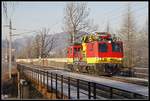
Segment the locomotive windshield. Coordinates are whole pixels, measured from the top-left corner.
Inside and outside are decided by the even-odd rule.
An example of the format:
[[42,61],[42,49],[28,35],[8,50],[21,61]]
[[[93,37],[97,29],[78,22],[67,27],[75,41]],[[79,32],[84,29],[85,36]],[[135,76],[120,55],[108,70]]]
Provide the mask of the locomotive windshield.
[[120,44],[116,43],[112,43],[112,51],[115,52],[122,52],[122,48]]
[[80,48],[74,48],[74,53],[80,52]]
[[107,52],[107,44],[106,43],[102,43],[100,44],[99,45],[99,51],[102,52]]

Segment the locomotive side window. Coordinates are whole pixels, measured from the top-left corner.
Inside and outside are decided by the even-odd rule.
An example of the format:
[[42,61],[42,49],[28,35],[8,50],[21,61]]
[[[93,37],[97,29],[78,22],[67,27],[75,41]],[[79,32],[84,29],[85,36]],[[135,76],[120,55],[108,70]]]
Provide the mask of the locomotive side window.
[[71,49],[68,49],[67,52],[67,54],[69,54],[69,50]]
[[115,52],[122,52],[122,49],[120,44],[116,43],[112,43],[112,51]]
[[107,49],[108,47],[106,43],[101,44],[103,43],[99,44],[99,51],[102,52],[107,52]]
[[74,48],[74,53],[75,53],[79,50],[77,48]]
[[74,53],[80,52],[80,48],[74,48]]
[[82,48],[78,48],[79,53],[81,49]]
[[70,54],[72,54],[72,48],[70,48]]

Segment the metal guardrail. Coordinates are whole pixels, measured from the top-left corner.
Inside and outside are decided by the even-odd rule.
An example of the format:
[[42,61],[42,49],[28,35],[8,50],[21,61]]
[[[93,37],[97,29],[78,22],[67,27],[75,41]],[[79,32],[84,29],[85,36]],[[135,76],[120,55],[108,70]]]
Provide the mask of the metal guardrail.
[[[63,99],[64,91],[64,85],[67,84],[67,93],[68,99],[72,99],[71,92],[71,86],[77,87],[76,88],[76,94],[77,98],[75,99],[79,99],[81,98],[80,95],[81,93],[86,95],[88,99],[99,99],[99,96],[101,96],[101,92],[105,92],[107,97],[107,98],[111,99],[116,97],[117,96],[121,96],[122,98],[133,99],[144,99],[148,97],[141,95],[137,93],[131,92],[124,90],[101,84],[100,84],[93,82],[83,80],[66,76],[60,74],[54,73],[48,71],[40,70],[35,68],[31,68],[21,64],[17,64],[17,69],[23,71],[23,74],[25,74],[25,72],[29,72],[31,75],[31,77],[29,78],[33,79],[33,78],[37,80],[38,84],[39,85],[43,85],[47,87],[47,91],[50,92],[52,92],[56,94],[56,98],[58,98]],[[61,88],[60,92],[58,92],[58,85],[58,81],[60,82]],[[55,86],[53,85],[54,81],[52,80],[55,80]],[[87,93],[81,91],[84,89]],[[58,93],[62,96],[58,97]],[[49,86],[50,85],[52,86]]]

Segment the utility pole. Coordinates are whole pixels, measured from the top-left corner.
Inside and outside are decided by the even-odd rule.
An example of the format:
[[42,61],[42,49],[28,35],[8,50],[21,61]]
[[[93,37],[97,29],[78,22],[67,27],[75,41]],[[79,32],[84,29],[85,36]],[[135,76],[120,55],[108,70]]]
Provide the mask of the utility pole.
[[8,54],[9,58],[8,62],[9,66],[8,64],[9,72],[9,79],[11,79],[11,66],[12,68],[11,59],[11,50],[12,52],[11,46],[12,34],[12,30],[16,30],[11,28],[13,27],[12,26],[11,19],[10,20],[9,25],[5,25],[4,27],[9,27],[9,33],[8,37],[9,35],[8,39],[9,37],[8,42],[8,52],[9,56]]
[[107,32],[111,31],[109,29],[109,21],[107,21]]
[[9,77],[11,80],[11,66],[12,68],[11,59],[11,42],[12,36],[11,38],[12,34],[12,25],[11,20],[10,18],[9,31],[10,31],[9,34]]
[[8,62],[8,40],[6,35],[6,50],[5,59],[7,65]]

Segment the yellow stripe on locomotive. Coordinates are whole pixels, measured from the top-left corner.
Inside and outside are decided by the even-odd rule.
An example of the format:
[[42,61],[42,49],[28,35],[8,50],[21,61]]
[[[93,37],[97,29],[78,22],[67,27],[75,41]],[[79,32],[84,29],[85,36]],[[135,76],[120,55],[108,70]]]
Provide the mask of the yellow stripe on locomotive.
[[72,64],[73,62],[73,58],[67,58],[67,62],[68,64]]
[[[122,64],[123,63],[123,59],[121,58],[105,58],[91,57],[92,58],[89,57],[87,58],[86,59],[86,63],[90,64],[101,63],[109,63]],[[72,63],[77,59],[73,58],[75,59],[71,58],[67,58],[67,63],[70,64]]]
[[91,63],[95,64],[93,63],[113,63],[122,64],[122,58],[103,58],[91,57],[92,58],[87,58],[87,63],[91,64]]

